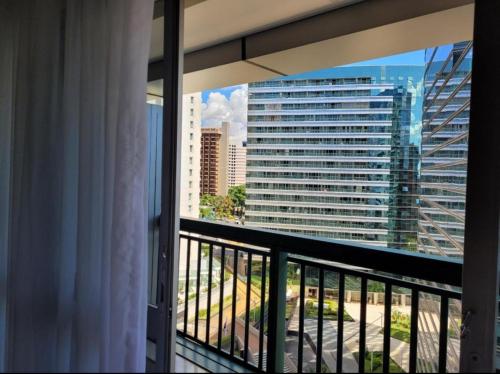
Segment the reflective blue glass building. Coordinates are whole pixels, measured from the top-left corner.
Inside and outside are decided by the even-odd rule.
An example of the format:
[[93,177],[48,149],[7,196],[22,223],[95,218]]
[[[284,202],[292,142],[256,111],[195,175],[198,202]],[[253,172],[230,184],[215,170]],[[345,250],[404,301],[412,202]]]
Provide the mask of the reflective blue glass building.
[[285,231],[392,247],[415,249],[417,244],[419,134],[422,105],[422,88],[423,66],[358,66],[331,69],[268,81],[249,84],[247,163],[247,191],[246,224]]
[[426,61],[422,135],[421,164],[421,188],[418,247],[423,252],[446,256],[463,257],[463,249],[465,213],[465,199],[469,120],[472,52],[472,42],[463,42],[452,45],[441,46],[426,51]]

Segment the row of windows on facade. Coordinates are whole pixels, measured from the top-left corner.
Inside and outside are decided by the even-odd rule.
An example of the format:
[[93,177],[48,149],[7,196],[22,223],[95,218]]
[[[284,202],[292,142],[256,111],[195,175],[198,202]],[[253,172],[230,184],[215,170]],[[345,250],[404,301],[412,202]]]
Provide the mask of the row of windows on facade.
[[318,192],[322,193],[329,192],[356,192],[389,193],[389,187],[358,185],[329,185],[321,184],[321,180],[314,183],[309,182],[297,184],[273,182],[269,183],[265,183],[250,181],[247,182],[246,186],[247,190],[274,190],[278,191],[283,190],[283,191],[308,192]]
[[[370,84],[377,79],[374,77],[354,77],[352,78],[334,78],[312,79],[301,79],[285,80],[287,79],[269,81],[255,82],[249,84],[249,89],[253,88],[266,87],[292,87],[303,86],[340,85],[363,84]],[[397,79],[401,81],[405,78],[401,76],[398,76]],[[389,79],[395,80],[396,78],[395,76],[390,76]],[[413,77],[408,77],[409,80],[413,80]]]
[[309,121],[313,122],[326,121],[392,121],[392,113],[388,113],[386,114],[318,114],[302,115],[304,114],[296,115],[248,115],[248,122],[276,122],[280,121],[287,122],[296,122]]
[[278,80],[249,83],[249,88],[258,87],[292,87],[306,85],[311,85],[315,86],[322,85],[332,85],[355,84],[369,84],[373,81],[371,77],[356,77],[352,78],[341,78],[319,79],[310,79]]
[[366,102],[352,102],[330,103],[305,103],[283,104],[248,104],[248,110],[260,110],[264,111],[277,110],[303,110],[326,109],[372,109],[381,108],[390,109],[393,105],[392,101],[379,102],[367,100]]
[[[325,91],[318,88],[315,90],[300,91],[264,92],[249,92],[249,103],[251,103],[255,100],[264,99],[288,99],[319,98],[342,97],[358,97],[361,99],[370,99],[374,97],[378,97],[385,90],[381,89],[368,89],[362,88],[354,90],[329,90]],[[452,84],[447,85],[442,90],[440,84],[433,87],[432,91],[429,91],[428,101],[439,89],[440,93],[439,98],[443,94],[448,94],[453,92],[461,82],[451,82]],[[461,87],[460,94],[465,95],[470,94],[471,84],[467,83]]]
[[339,133],[344,133],[347,135],[351,135],[357,133],[361,134],[366,133],[374,134],[379,133],[388,134],[392,133],[392,125],[389,121],[386,126],[381,126],[377,122],[369,126],[364,123],[354,124],[350,124],[350,126],[340,126],[330,123],[326,123],[320,126],[305,126],[283,127],[274,125],[272,126],[249,126],[247,130],[248,134],[259,133],[279,133],[283,134],[306,133],[322,133],[326,134]]
[[327,91],[316,90],[285,92],[249,92],[248,99],[251,104],[253,100],[266,99],[291,99],[298,98],[296,99],[309,98],[319,98],[342,97],[362,97],[371,98],[378,95],[382,90],[375,90],[359,89],[357,90],[349,90]]
[[[324,157],[329,156],[356,157],[372,157],[376,158],[385,157],[390,157],[391,151],[354,150],[336,150],[328,149],[322,150],[286,149],[249,149],[247,155],[250,156],[258,156],[262,155],[273,156],[320,156]],[[443,150],[438,152],[439,157],[461,158],[464,153],[460,150]]]
[[389,181],[394,180],[392,176],[388,174],[371,174],[329,173],[318,173],[310,172],[312,173],[294,172],[278,172],[256,171],[251,171],[246,174],[250,178],[261,178],[280,179],[284,178],[289,179],[309,179],[314,180],[318,179],[329,180],[356,180],[379,181]]
[[[309,206],[304,208],[315,210],[332,209],[323,205],[335,205],[335,209],[350,209],[355,205],[357,210],[361,210],[367,206],[382,210],[390,204],[395,205],[401,208],[415,208],[419,195],[415,193],[405,196],[397,198],[389,198],[389,194],[383,195],[361,197],[359,193],[354,196],[335,197],[313,196],[302,196],[294,197],[286,195],[249,194],[247,198],[248,206],[259,203],[264,207],[260,208],[255,208],[270,211],[280,211],[288,209],[303,208],[305,204],[322,204],[323,206],[319,207]],[[458,210],[463,206],[463,202],[459,201],[446,201],[443,205],[439,204],[445,208]],[[273,205],[267,204],[262,202],[272,202]]]
[[351,145],[391,145],[391,139],[387,137],[385,138],[377,137],[372,138],[248,138],[248,145],[259,144],[295,144],[299,145],[303,144],[305,145],[309,144],[326,145],[346,144]]
[[[246,164],[248,168],[255,167],[278,168],[306,168],[329,169],[341,168],[360,169],[386,169],[390,167],[390,161],[385,161],[369,162],[361,160],[352,161],[354,160],[338,161],[324,161],[320,160],[316,161],[299,161],[277,160],[273,161],[261,160],[248,160]],[[418,156],[411,158],[413,160],[418,160]]]
[[[347,174],[314,173],[286,172],[281,173],[275,172],[263,172],[249,171],[246,178],[253,179],[251,178],[282,179],[313,180],[324,180],[361,181],[400,182],[407,182],[406,176],[396,176],[388,174],[383,175],[371,174]],[[466,176],[446,175],[426,175],[421,177],[421,182],[443,183],[456,184],[462,184],[466,181]],[[404,172],[406,170],[400,170]]]
[[[286,232],[290,232],[333,239],[346,240],[350,240],[386,243],[387,241],[387,234],[366,233],[360,234],[362,233],[337,232],[316,230],[308,225],[306,225],[302,222],[298,222],[293,225],[301,225],[304,227],[295,229],[284,227],[279,228],[279,231]],[[254,223],[259,224],[260,227],[276,230],[276,227],[270,226],[266,227],[266,223],[270,223],[273,224],[278,222],[261,219],[266,217],[247,217],[245,220],[246,223]],[[290,224],[290,222],[286,221],[281,224]]]
[[[189,135],[189,140],[192,141],[194,140],[194,134],[191,132]],[[192,180],[189,180],[188,183],[189,188],[191,189],[193,188],[193,184]],[[190,128],[193,129],[194,127],[194,121],[190,119],[189,125],[190,123]],[[191,145],[190,143],[189,148],[190,153],[193,153],[194,148],[192,144]],[[194,109],[190,107],[190,116],[193,117],[194,115]],[[190,95],[190,103],[194,105],[194,97]],[[189,158],[189,162],[192,166],[193,162],[193,158],[191,155]],[[192,213],[192,206],[190,203],[188,206],[188,211]],[[193,170],[189,168],[189,176],[192,177],[193,175]],[[192,200],[192,194],[190,191],[188,200],[191,202]]]
[[[336,234],[335,238],[340,239],[352,239],[356,238],[362,240],[369,240],[370,236],[374,240],[379,240],[383,238],[387,241],[387,233],[389,228],[368,227],[340,226],[328,222],[296,218],[274,217],[248,216],[245,221],[247,223],[259,223],[264,224],[263,228],[266,228],[265,224],[290,225],[302,227],[303,232],[316,229],[322,230],[322,233],[328,233]],[[395,230],[391,229],[392,234],[398,233],[401,234],[405,233],[408,234],[414,233],[414,225],[408,225],[405,227],[400,226]],[[267,228],[278,229],[275,227],[271,226]],[[349,231],[349,229],[358,231],[356,232]],[[283,231],[281,227],[279,231]],[[291,227],[286,228],[291,230]]]
[[[389,194],[379,196],[375,198],[372,196],[363,197],[355,196],[329,197],[323,196],[302,196],[298,195],[294,196],[289,195],[259,194],[252,194],[247,194],[247,200],[252,201],[272,201],[278,204],[279,202],[312,203],[332,204],[373,205],[387,205],[389,201]],[[287,206],[274,205],[267,209],[285,209]],[[312,209],[319,209],[317,208],[311,208]]]
[[[357,127],[362,125],[371,127],[376,126],[393,126],[392,120],[400,115],[385,110],[381,111],[377,110],[377,113],[360,113],[320,114],[316,113],[304,114],[275,114],[264,112],[266,114],[256,114],[253,112],[248,115],[248,125],[252,127],[278,127],[281,125],[292,128],[301,125],[310,128],[314,126],[318,126],[323,127],[327,126],[338,127],[342,126]],[[439,123],[438,121],[441,117],[433,118],[433,124]]]

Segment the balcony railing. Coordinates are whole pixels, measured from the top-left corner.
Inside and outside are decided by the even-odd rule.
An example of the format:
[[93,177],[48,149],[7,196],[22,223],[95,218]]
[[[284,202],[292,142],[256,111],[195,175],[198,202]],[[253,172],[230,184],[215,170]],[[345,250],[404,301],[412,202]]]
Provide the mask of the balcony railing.
[[347,371],[372,372],[376,370],[409,372],[458,371],[460,310],[461,263],[457,260],[398,250],[386,249],[226,224],[181,218],[178,323],[178,334],[226,358],[257,372],[338,372]]

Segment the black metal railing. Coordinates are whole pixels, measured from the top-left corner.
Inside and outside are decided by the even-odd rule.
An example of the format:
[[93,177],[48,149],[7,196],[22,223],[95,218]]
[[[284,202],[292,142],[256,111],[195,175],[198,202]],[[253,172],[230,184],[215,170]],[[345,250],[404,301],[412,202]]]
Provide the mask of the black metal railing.
[[337,372],[348,371],[371,372],[376,371],[441,372],[458,371],[460,310],[461,263],[456,260],[397,250],[383,249],[337,241],[312,238],[304,236],[191,219],[181,219],[178,321],[178,333],[229,359],[256,371],[279,372]]

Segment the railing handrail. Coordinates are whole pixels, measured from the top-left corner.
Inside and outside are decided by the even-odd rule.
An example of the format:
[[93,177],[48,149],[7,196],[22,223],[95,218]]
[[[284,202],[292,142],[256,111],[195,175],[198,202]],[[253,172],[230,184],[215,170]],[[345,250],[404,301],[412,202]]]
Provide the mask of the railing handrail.
[[226,223],[219,223],[198,219],[180,218],[180,230],[221,239],[244,243],[280,251],[296,255],[311,257],[318,260],[335,262],[347,265],[371,269],[399,276],[408,277],[460,287],[462,283],[462,264],[460,260],[450,258],[412,252],[405,250],[389,249],[344,241],[313,237],[292,233],[287,233]]

